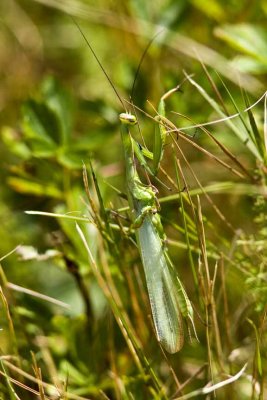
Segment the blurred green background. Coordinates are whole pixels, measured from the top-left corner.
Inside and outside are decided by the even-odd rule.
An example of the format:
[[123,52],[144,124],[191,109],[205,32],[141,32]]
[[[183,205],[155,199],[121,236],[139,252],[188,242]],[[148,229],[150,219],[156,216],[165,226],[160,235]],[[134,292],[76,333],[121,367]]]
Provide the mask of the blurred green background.
[[[96,170],[105,206],[116,209],[124,204],[110,184],[124,192],[123,157],[120,141],[118,115],[123,110],[115,94],[70,16],[74,17],[92,46],[116,88],[124,99],[129,99],[137,66],[150,39],[162,29],[145,56],[137,78],[133,99],[135,105],[154,117],[160,96],[184,80],[184,70],[213,98],[215,93],[201,63],[205,65],[214,81],[229,115],[237,112],[227,90],[231,93],[237,107],[243,111],[246,107],[244,92],[252,105],[264,93],[266,86],[267,58],[266,1],[176,0],[160,0],[152,2],[141,0],[114,1],[0,0],[0,113],[1,137],[0,241],[2,257],[20,244],[24,247],[3,260],[2,283],[7,281],[65,302],[70,306],[69,310],[17,290],[7,285],[5,293],[14,321],[16,339],[10,336],[8,313],[3,312],[0,321],[4,329],[0,333],[2,354],[20,354],[22,370],[30,371],[32,350],[43,369],[43,378],[56,384],[68,375],[70,391],[86,398],[108,398],[159,398],[134,368],[126,345],[105,298],[87,264],[87,256],[71,222],[52,218],[25,214],[26,210],[69,213],[78,216],[88,215],[82,176],[82,163],[87,164],[90,155]],[[212,125],[212,134],[236,156],[249,172],[251,177],[240,178],[188,144],[180,143],[203,188],[213,183],[217,189],[210,195],[234,229],[221,220],[205,197],[201,197],[202,211],[207,219],[206,232],[211,251],[226,251],[233,263],[227,274],[230,312],[233,316],[230,345],[222,332],[224,359],[226,365],[234,348],[244,349],[244,362],[253,357],[254,329],[244,320],[248,316],[257,322],[265,307],[266,283],[257,288],[253,277],[264,271],[265,255],[261,257],[266,238],[261,238],[254,211],[265,206],[261,197],[254,199],[264,185],[264,179],[253,186],[258,167],[264,163],[264,154],[243,135],[242,121],[234,125],[241,137],[225,124]],[[211,121],[220,117],[194,86],[188,82],[166,102],[167,116],[179,127]],[[174,368],[182,382],[204,363],[206,351],[203,323],[197,320],[202,345],[197,348],[186,345],[183,355],[173,360]],[[149,360],[166,383],[168,396],[175,391],[168,365],[159,352],[154,356],[155,342],[150,347],[149,336],[154,334],[149,322],[142,339],[148,346]],[[184,243],[184,236],[176,230],[178,206],[175,202],[166,202],[161,205],[168,237]],[[192,128],[187,133],[195,142],[235,168],[235,164],[204,133]],[[194,291],[186,250],[172,246],[170,252],[177,265],[185,266],[178,270],[190,292]],[[138,113],[139,121],[147,145],[150,149],[156,123],[142,113]],[[129,307],[125,282],[129,278],[114,264],[110,268],[122,297]],[[101,260],[101,251],[95,229],[87,223],[86,235],[96,257]],[[231,258],[235,251],[237,238],[262,240],[260,249],[246,244],[244,249]],[[254,119],[262,136],[264,107],[261,101],[253,110]],[[171,144],[169,140],[163,166],[174,179]],[[183,168],[190,190],[199,188],[185,163]],[[231,398],[254,398],[244,385]],[[4,381],[1,385],[4,400],[10,397]],[[22,399],[33,398],[30,392],[19,389]],[[208,382],[202,377],[201,383],[194,381],[190,390]],[[245,293],[249,284],[259,291]],[[164,188],[160,188],[160,198],[169,194]],[[267,353],[264,349],[262,356],[265,365]],[[229,183],[226,191],[218,185]],[[189,121],[171,111],[188,116]],[[226,390],[219,398],[229,398]],[[145,321],[149,310],[148,306],[143,316]],[[245,267],[250,271],[250,275],[243,274]],[[48,254],[49,249],[59,253]],[[216,261],[211,258],[212,269]],[[15,379],[23,381],[15,373]]]

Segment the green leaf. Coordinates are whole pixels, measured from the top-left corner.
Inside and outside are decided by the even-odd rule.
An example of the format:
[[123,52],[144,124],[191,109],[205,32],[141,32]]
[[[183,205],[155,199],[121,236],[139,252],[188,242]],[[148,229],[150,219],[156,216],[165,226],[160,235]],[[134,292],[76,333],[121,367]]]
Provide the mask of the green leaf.
[[10,177],[7,179],[7,183],[17,191],[17,192],[27,194],[31,194],[37,196],[41,196],[50,197],[58,199],[62,199],[63,197],[62,193],[55,187],[54,186],[36,182],[21,178],[14,177]]
[[60,126],[59,128],[58,121],[54,114],[44,103],[38,102],[34,100],[29,100],[23,105],[22,112],[23,113],[22,128],[27,140],[30,145],[37,143],[41,146],[43,145],[45,148],[56,149],[56,144],[59,134]]
[[72,130],[72,120],[73,104],[69,95],[65,89],[52,77],[48,77],[44,82],[42,86],[42,94],[45,100],[45,103],[48,107],[54,114],[58,121],[58,124],[60,128],[59,132],[61,136],[60,139],[60,143],[65,144],[69,141]]
[[59,85],[55,79],[49,77],[44,82],[41,91],[41,96],[39,100],[33,99],[26,102],[22,109],[23,118],[22,121],[22,129],[24,134],[31,149],[35,156],[42,157],[48,157],[55,156],[55,154],[62,146],[66,146],[70,141],[70,137],[72,128],[72,108],[69,96],[63,88]]
[[262,64],[267,65],[267,32],[264,28],[257,26],[249,24],[237,24],[233,25],[225,25],[221,27],[215,29],[215,35],[226,42],[234,48],[244,53],[253,57],[258,60]]
[[235,58],[234,59],[231,63],[234,67],[241,71],[245,73],[258,74],[263,74],[267,72],[267,65],[266,63],[262,63],[249,56],[239,56]]
[[224,7],[218,1],[214,0],[209,0],[208,5],[206,1],[199,0],[191,0],[190,2],[198,9],[204,14],[208,16],[210,18],[215,20],[220,21],[224,20],[226,16]]
[[1,134],[3,141],[10,151],[17,156],[24,160],[28,160],[31,156],[31,152],[28,146],[23,142],[20,139],[19,133],[15,130],[9,127],[3,127]]
[[79,169],[81,170],[83,163],[83,162],[87,161],[88,157],[88,151],[80,151],[68,149],[65,150],[65,151],[59,154],[58,153],[57,160],[58,162],[65,167],[71,169]]

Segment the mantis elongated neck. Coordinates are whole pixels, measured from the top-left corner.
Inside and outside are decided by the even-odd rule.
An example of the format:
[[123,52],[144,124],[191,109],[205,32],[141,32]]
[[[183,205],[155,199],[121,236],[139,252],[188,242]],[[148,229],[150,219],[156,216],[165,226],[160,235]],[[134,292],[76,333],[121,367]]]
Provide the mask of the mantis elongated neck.
[[121,134],[124,151],[125,160],[126,164],[126,178],[128,183],[133,182],[137,174],[136,169],[134,158],[134,151],[132,141],[128,127],[126,124],[122,124],[121,129]]
[[134,152],[133,143],[129,129],[129,127],[137,123],[135,115],[124,113],[120,114],[121,128],[121,136],[124,150],[126,167],[126,178],[129,185],[133,184],[138,176],[136,169],[134,158]]

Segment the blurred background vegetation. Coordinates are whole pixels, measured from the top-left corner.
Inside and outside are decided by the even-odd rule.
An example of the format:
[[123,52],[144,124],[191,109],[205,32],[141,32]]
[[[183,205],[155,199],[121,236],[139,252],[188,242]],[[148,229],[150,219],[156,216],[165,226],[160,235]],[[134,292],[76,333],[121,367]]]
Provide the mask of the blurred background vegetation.
[[[266,144],[264,140],[264,100],[260,101],[250,112],[242,112],[258,100],[266,89],[267,55],[267,1],[175,0],[80,1],[72,0],[2,0],[0,4],[0,115],[1,137],[0,146],[1,168],[0,210],[1,271],[1,367],[0,392],[3,399],[93,399],[125,399],[176,398],[213,382],[223,381],[248,364],[245,374],[234,384],[217,391],[218,399],[266,399],[266,280]],[[91,157],[106,210],[116,210],[126,204],[114,189],[124,192],[123,156],[120,141],[118,115],[123,109],[70,16],[75,17],[121,96],[129,100],[136,70],[147,44],[156,33],[162,30],[146,53],[137,78],[133,99],[136,106],[153,116],[160,98],[165,92],[182,82],[186,73],[193,74],[193,80],[184,83],[181,90],[168,99],[166,109],[168,118],[179,128],[204,123],[241,112],[241,117],[209,126],[211,133],[229,152],[221,148],[202,130],[194,128],[186,130],[191,143],[177,139],[183,153],[179,154],[186,183],[197,205],[195,194],[200,195],[211,277],[216,273],[213,304],[207,304],[199,269],[199,239],[196,226],[190,228],[194,262],[198,279],[195,286],[189,261],[179,201],[164,199],[171,194],[161,186],[159,196],[162,200],[162,217],[169,241],[170,252],[196,310],[196,325],[200,342],[191,344],[187,336],[184,348],[176,355],[164,355],[157,343],[153,330],[142,268],[135,246],[118,232],[115,239],[120,251],[120,261],[107,248],[102,231],[100,235],[93,224],[80,222],[101,272],[99,276],[93,271],[73,220],[29,214],[24,211],[35,210],[91,219],[92,212],[87,203],[81,167]],[[113,299],[133,324],[134,337],[141,347],[133,349],[133,344],[126,340],[112,303]],[[156,123],[139,111],[138,118],[147,145],[150,149]],[[164,169],[175,180],[171,143],[169,139],[163,162]],[[205,313],[209,306],[216,317],[211,318],[211,326],[205,326]],[[89,176],[94,204],[99,205]],[[117,223],[116,214],[109,212],[110,221]],[[213,157],[201,152],[194,144],[207,150]],[[197,395],[196,398],[216,398],[213,391],[208,397]],[[191,174],[190,167],[194,170],[198,180]],[[128,334],[132,328],[125,323]]]

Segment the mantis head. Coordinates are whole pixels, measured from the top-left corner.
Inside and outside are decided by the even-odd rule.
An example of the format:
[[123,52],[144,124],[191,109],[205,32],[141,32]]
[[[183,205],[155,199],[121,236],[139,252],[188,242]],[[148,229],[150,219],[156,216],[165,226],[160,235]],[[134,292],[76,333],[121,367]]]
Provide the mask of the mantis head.
[[131,125],[135,125],[137,123],[137,119],[135,115],[128,113],[121,113],[119,116],[120,121],[124,124]]

